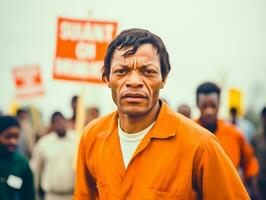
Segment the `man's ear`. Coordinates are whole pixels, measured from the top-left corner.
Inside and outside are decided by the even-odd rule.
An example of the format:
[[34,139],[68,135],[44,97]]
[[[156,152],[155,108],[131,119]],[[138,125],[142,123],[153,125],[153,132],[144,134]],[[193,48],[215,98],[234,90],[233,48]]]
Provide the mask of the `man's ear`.
[[108,81],[108,79],[105,73],[104,74],[103,72],[102,77],[103,82],[105,82],[110,89],[109,79]]
[[161,87],[160,86],[161,90],[164,86],[166,82],[167,78],[167,76],[163,78],[165,79],[162,80]]

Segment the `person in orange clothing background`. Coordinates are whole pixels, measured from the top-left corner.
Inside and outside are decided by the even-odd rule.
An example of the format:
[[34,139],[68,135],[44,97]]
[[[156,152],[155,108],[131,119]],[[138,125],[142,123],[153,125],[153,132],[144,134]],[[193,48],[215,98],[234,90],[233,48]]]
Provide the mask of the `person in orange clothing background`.
[[85,129],[80,141],[78,156],[74,200],[93,200],[97,199],[104,200],[174,199],[191,200],[245,200],[249,199],[248,195],[235,168],[213,134],[182,115],[172,111],[166,103],[159,99],[160,90],[164,87],[170,68],[168,53],[161,39],[156,35],[146,30],[140,29],[129,29],[120,33],[109,46],[105,58],[102,78],[111,90],[113,100],[117,107],[117,111],[90,122]]
[[251,187],[251,196],[257,197],[258,191],[256,184],[256,178],[258,174],[259,168],[258,162],[254,154],[251,146],[246,140],[243,135],[237,127],[223,120],[218,118],[218,114],[220,102],[220,94],[221,90],[215,83],[209,82],[205,82],[198,86],[196,93],[196,99],[197,105],[200,111],[200,117],[196,122],[204,127],[214,134],[218,139],[221,145],[242,177],[244,182],[247,186]]
[[189,106],[186,104],[182,104],[178,106],[177,111],[179,113],[185,116],[190,119],[191,119],[191,110],[190,106]]

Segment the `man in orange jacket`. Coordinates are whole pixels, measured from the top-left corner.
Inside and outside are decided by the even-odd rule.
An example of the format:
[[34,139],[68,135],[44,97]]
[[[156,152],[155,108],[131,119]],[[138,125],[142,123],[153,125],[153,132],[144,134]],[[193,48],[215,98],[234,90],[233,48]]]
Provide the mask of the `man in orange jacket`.
[[159,91],[164,87],[170,68],[168,53],[161,39],[149,31],[141,29],[130,29],[122,32],[116,38],[108,47],[104,63],[103,78],[112,92],[112,97],[117,107],[117,111],[93,121],[87,126],[81,138],[78,155],[76,183],[74,200],[92,200],[96,199],[105,200],[173,199],[192,200],[200,199],[207,200],[243,200],[250,199],[233,165],[220,145],[215,136],[185,117],[171,110],[168,105],[159,99]]
[[197,105],[200,111],[200,118],[196,121],[211,132],[218,138],[219,142],[224,149],[227,154],[236,168],[241,174],[244,180],[244,182],[251,186],[252,190],[251,193],[256,196],[257,192],[256,182],[255,180],[258,173],[259,167],[258,162],[253,152],[252,148],[238,128],[230,123],[225,122],[224,120],[218,119],[218,115],[220,100],[220,88],[214,83],[210,82],[206,82],[197,87],[196,96]]

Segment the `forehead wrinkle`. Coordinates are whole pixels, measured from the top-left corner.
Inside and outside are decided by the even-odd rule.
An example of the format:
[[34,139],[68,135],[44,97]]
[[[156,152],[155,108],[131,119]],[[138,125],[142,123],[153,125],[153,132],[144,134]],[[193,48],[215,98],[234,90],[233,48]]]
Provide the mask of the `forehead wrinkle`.
[[218,107],[219,105],[219,97],[217,93],[213,93],[205,94],[201,93],[203,94],[199,94],[198,99],[198,101],[199,105],[208,104],[217,104]]
[[[154,59],[154,58],[150,60],[149,57],[150,59],[149,55],[147,58],[146,54],[143,58],[143,55],[137,55],[135,54],[127,56],[125,57],[121,55],[125,52],[121,51],[116,51],[113,58],[111,62],[111,67],[118,66],[131,68],[138,69],[144,67],[153,66],[157,66],[157,64]],[[158,59],[157,57],[156,59]],[[114,61],[116,62],[113,62]]]
[[153,63],[151,60],[150,62],[148,61],[144,58],[132,58],[127,60],[126,59],[126,63],[127,63],[129,67],[136,68],[140,68],[144,66],[152,65]]

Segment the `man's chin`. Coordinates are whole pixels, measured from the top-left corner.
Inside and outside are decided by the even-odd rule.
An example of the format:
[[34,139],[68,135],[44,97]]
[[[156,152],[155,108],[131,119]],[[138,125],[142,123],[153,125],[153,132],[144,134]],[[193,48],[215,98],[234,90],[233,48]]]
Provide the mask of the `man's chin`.
[[125,114],[131,117],[139,117],[146,114],[147,112],[147,110],[142,108],[143,109],[139,108],[135,108],[134,107],[130,108],[125,108],[121,110],[123,114]]
[[205,120],[204,125],[208,126],[211,126],[216,125],[216,121],[210,120],[212,121],[206,121]]
[[18,149],[15,147],[11,147],[7,148],[7,151],[10,153],[12,153],[16,151]]
[[204,125],[215,125],[216,123],[216,118],[202,118],[201,121]]

